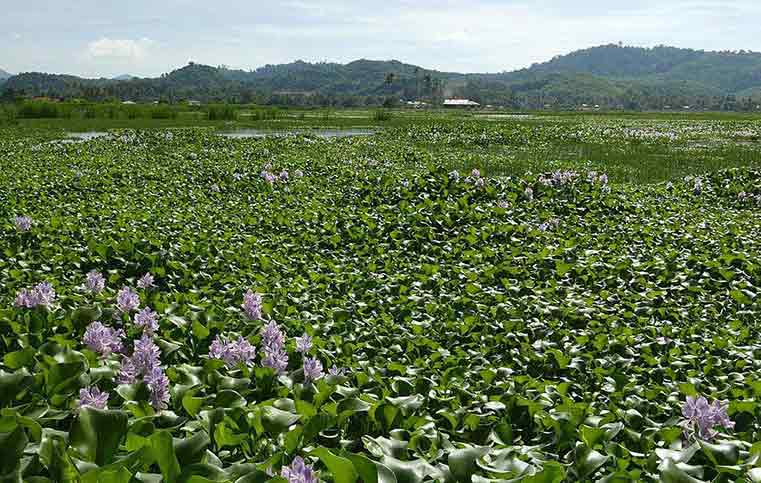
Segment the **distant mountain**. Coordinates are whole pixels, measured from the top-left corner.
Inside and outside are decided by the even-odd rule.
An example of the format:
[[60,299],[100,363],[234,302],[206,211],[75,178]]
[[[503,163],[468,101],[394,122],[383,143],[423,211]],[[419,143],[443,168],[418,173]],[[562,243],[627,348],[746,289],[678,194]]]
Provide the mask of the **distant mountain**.
[[14,75],[2,69],[0,69],[0,81],[2,81],[9,78],[13,76]]
[[156,78],[85,79],[66,75],[26,73],[10,77],[2,88],[7,93],[37,96],[42,95],[98,100],[111,99],[130,99],[135,101],[196,99],[205,102],[250,102],[276,104],[341,105],[378,105],[400,99],[425,99],[438,104],[446,97],[467,97],[485,104],[503,105],[516,108],[535,108],[549,106],[556,108],[578,107],[584,104],[609,108],[649,109],[688,105],[709,109],[747,109],[761,98],[761,54],[750,52],[709,52],[669,47],[644,48],[604,45],[574,52],[521,70],[494,74],[467,74],[438,71],[396,61],[359,60],[345,64],[296,62],[278,65],[267,65],[252,71],[236,70],[193,63]]
[[137,79],[137,78],[138,77],[127,74],[122,74],[124,75],[117,76],[112,79],[112,80],[121,81],[127,81]]

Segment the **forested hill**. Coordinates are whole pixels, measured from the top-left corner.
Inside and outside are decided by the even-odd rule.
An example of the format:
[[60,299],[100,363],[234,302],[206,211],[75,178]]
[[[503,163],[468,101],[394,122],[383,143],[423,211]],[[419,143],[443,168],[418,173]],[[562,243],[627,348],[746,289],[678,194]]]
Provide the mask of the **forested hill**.
[[85,79],[72,76],[37,73],[24,73],[9,78],[2,87],[4,99],[22,96],[44,96],[98,100],[111,99],[140,101],[193,99],[205,102],[220,101],[280,104],[351,105],[373,105],[394,102],[401,98],[426,100],[437,103],[446,97],[467,97],[482,103],[526,108],[547,107],[577,107],[584,104],[613,108],[658,108],[687,105],[709,109],[753,109],[761,98],[761,54],[749,52],[708,52],[668,47],[644,48],[607,45],[578,51],[521,70],[496,74],[466,74],[436,71],[396,61],[358,60],[347,64],[295,62],[290,64],[268,65],[252,71],[236,70],[193,63],[157,78]]

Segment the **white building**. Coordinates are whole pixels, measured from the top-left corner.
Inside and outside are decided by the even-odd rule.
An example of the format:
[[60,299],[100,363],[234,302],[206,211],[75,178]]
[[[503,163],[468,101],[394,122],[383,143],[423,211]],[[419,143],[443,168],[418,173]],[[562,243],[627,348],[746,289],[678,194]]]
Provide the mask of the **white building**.
[[478,107],[481,105],[474,101],[467,99],[447,99],[443,102],[444,107]]

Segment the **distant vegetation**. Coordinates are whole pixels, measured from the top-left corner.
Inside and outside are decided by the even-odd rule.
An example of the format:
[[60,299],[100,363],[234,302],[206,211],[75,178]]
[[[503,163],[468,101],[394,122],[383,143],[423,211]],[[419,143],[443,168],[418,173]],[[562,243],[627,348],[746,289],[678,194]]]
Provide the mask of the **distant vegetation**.
[[579,51],[519,71],[494,74],[466,74],[441,72],[395,61],[360,60],[346,64],[297,62],[281,65],[268,65],[252,71],[235,70],[192,63],[158,78],[85,79],[66,75],[26,73],[11,77],[0,86],[2,98],[8,101],[23,98],[44,96],[102,102],[129,100],[140,102],[160,101],[171,103],[192,99],[205,103],[222,103],[309,106],[392,106],[402,99],[426,100],[437,106],[446,97],[470,98],[483,104],[520,109],[548,109],[589,108],[642,110],[647,109],[683,109],[745,111],[757,110],[761,100],[761,52],[708,52],[668,47],[644,48],[607,45]]

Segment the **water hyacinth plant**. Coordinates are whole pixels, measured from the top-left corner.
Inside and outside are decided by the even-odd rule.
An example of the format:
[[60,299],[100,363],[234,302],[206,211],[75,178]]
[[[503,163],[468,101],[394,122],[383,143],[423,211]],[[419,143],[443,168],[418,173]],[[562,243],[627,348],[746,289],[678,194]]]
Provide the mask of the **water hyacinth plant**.
[[16,216],[14,221],[16,228],[19,232],[27,232],[31,230],[33,221],[30,217],[26,216]]
[[241,364],[246,365],[252,364],[256,356],[256,352],[255,347],[242,337],[232,341],[227,342],[218,335],[210,346],[209,353],[209,357],[213,359],[218,359],[224,361],[227,366],[231,368],[235,367]]
[[307,465],[303,459],[299,456],[295,457],[290,466],[284,466],[281,471],[281,476],[286,479],[290,483],[318,483],[318,477],[310,465]]
[[83,342],[87,347],[105,357],[113,353],[121,353],[123,350],[123,341],[126,335],[123,329],[115,329],[105,326],[100,321],[95,321],[88,326],[83,337]]
[[249,320],[259,320],[262,315],[262,296],[249,289],[244,295],[243,302],[241,306],[243,308],[244,312]]
[[127,314],[138,309],[140,304],[139,295],[127,286],[125,286],[117,293],[117,309],[122,313]]
[[169,399],[169,380],[166,376],[160,362],[161,351],[149,335],[145,334],[141,338],[134,341],[134,348],[131,356],[124,356],[121,363],[121,367],[117,377],[119,384],[135,384],[140,376],[148,388],[153,407],[157,409],[164,409]]
[[88,273],[86,277],[86,281],[85,286],[88,291],[94,294],[98,294],[104,290],[105,286],[105,278],[100,272],[93,270]]
[[722,428],[728,430],[734,428],[735,423],[731,421],[727,413],[728,404],[723,404],[717,400],[710,404],[704,396],[697,397],[688,396],[682,408],[682,414],[684,418],[681,424],[685,429],[685,433],[689,439],[695,437],[704,440],[711,440],[719,434],[716,428]]
[[154,282],[154,276],[150,273],[146,273],[137,281],[137,287],[143,289],[151,288],[155,287]]
[[262,362],[263,366],[271,368],[278,374],[284,373],[288,364],[288,356],[285,350],[285,338],[279,327],[274,321],[271,321],[265,325],[262,331],[262,348],[264,357]]
[[157,313],[146,307],[138,312],[134,317],[134,325],[143,330],[146,335],[153,335],[156,330],[158,330],[159,326],[157,318]]
[[15,300],[16,307],[33,308],[40,306],[45,307],[50,307],[55,300],[56,296],[55,290],[49,282],[41,282],[31,289],[21,289],[18,293]]
[[107,403],[110,395],[106,392],[102,392],[98,387],[90,387],[88,388],[82,388],[79,392],[79,407],[90,407],[103,410],[107,408]]

